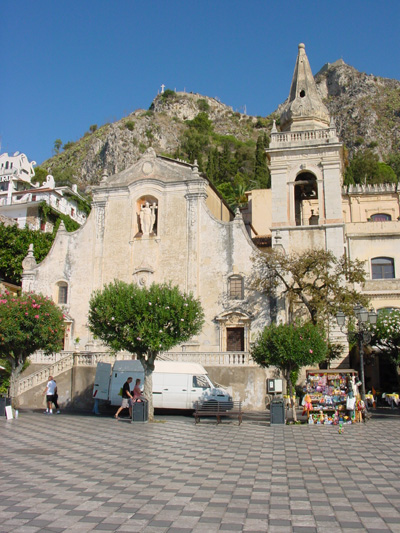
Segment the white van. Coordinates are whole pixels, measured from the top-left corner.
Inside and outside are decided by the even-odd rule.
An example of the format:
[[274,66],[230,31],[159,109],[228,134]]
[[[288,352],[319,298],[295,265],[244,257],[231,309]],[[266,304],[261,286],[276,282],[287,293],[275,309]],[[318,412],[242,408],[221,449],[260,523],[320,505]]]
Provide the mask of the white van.
[[[196,401],[205,401],[216,402],[220,401],[229,402],[233,400],[226,390],[215,387],[209,378],[203,366],[197,363],[165,361],[156,361],[154,371],[152,375],[153,387],[153,404],[155,408],[184,409],[193,409]],[[98,363],[93,394],[94,398],[106,400],[110,400],[111,405],[120,405],[121,399],[118,393],[128,377],[133,377],[133,385],[138,377],[144,384],[144,371],[140,361],[132,360],[129,361],[115,361],[111,372],[111,364],[105,363]]]

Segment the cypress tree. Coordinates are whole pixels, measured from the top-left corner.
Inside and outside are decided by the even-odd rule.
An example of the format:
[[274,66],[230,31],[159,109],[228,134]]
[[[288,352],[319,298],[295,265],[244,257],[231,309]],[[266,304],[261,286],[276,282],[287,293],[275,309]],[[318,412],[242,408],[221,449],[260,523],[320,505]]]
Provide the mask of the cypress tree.
[[271,184],[270,181],[270,176],[266,161],[265,144],[265,140],[264,136],[260,135],[257,140],[257,143],[255,151],[255,158],[254,177],[258,187],[261,188],[270,188]]

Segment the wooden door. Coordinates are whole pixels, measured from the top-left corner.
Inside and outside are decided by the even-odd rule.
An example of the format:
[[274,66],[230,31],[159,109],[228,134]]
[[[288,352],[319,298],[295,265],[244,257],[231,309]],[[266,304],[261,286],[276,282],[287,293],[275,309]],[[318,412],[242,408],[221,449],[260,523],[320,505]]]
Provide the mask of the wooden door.
[[238,328],[227,328],[227,351],[244,351],[244,328],[240,327]]

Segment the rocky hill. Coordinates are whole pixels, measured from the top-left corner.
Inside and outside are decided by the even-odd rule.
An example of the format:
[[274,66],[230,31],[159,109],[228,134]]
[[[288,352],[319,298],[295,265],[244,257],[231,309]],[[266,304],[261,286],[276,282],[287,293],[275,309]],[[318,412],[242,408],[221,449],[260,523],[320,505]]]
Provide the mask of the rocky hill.
[[[246,174],[254,163],[254,151],[260,135],[269,134],[273,118],[278,118],[279,109],[266,118],[250,116],[239,113],[213,98],[191,93],[167,91],[156,97],[148,110],[138,110],[118,121],[87,132],[79,141],[66,144],[61,152],[43,163],[41,167],[55,176],[57,182],[76,182],[83,189],[100,182],[105,169],[109,176],[126,168],[137,160],[147,147],[152,146],[158,154],[190,159],[201,150],[204,171],[213,148],[221,152],[224,146],[229,145],[231,151],[238,150],[238,146],[249,160],[247,164],[236,165],[232,174]],[[326,64],[315,77],[318,89],[336,123],[340,137],[348,148],[350,158],[360,149],[371,148],[383,159],[389,154],[399,150],[400,144],[400,81],[364,74],[340,60],[332,64]],[[202,132],[190,128],[190,123],[200,112],[207,115],[212,124],[210,142],[206,143]],[[190,150],[191,143],[196,146],[195,152]]]
[[332,116],[334,117],[340,138],[345,143],[351,155],[361,147],[373,146],[382,160],[388,153],[398,151],[400,147],[400,81],[379,77],[361,72],[348,65],[341,59],[332,64],[326,64],[315,76],[317,87]]

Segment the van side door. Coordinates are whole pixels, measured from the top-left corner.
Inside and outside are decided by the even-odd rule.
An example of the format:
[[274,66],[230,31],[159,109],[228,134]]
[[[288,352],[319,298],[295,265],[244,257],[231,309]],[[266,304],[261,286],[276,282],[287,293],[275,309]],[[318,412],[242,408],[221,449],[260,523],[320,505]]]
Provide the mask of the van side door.
[[190,376],[188,374],[170,373],[164,373],[164,380],[162,390],[162,408],[181,409],[188,409],[188,389]]

